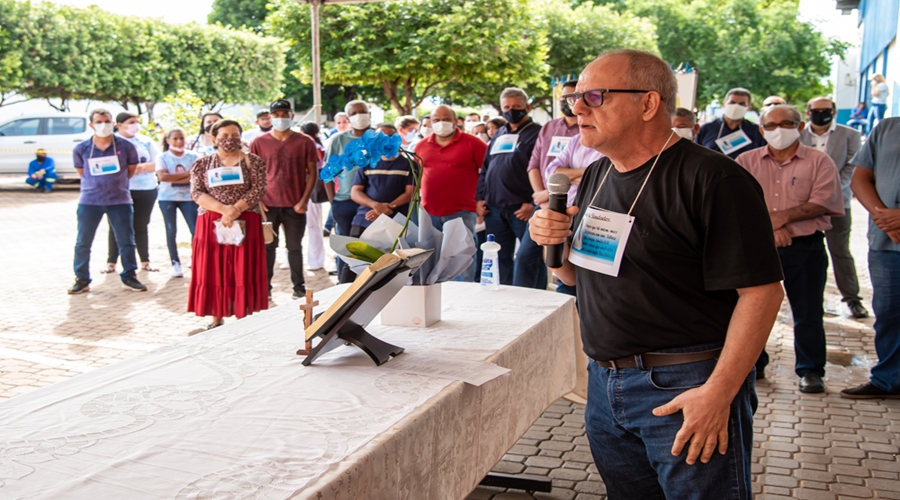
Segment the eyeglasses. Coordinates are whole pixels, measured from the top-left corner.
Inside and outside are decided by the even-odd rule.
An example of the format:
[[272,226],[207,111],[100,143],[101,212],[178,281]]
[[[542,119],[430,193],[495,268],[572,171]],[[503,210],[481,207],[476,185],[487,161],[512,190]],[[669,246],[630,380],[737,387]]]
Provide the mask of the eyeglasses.
[[583,92],[569,93],[561,96],[567,102],[570,107],[574,107],[578,101],[583,98],[586,106],[593,108],[599,107],[604,103],[604,93],[641,93],[652,92],[649,90],[623,89],[594,89]]
[[763,125],[764,130],[769,131],[773,131],[780,127],[780,128],[789,129],[798,128],[800,121],[783,121],[778,123],[772,122]]

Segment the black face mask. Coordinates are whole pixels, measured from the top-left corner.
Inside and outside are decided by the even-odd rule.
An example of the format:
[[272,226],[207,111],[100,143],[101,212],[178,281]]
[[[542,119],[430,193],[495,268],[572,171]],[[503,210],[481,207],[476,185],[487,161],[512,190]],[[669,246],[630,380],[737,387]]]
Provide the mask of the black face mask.
[[204,127],[203,127],[202,131],[205,133],[209,133],[211,131],[212,125],[208,125]]
[[560,109],[563,114],[567,117],[574,117],[575,115],[571,108],[566,100],[562,100],[561,102],[560,100]]
[[834,110],[814,110],[810,112],[810,121],[814,124],[818,126],[824,126],[828,125],[832,122],[833,118],[832,114]]
[[511,109],[501,114],[503,115],[501,116],[511,124],[517,124],[525,118],[528,114],[527,109]]

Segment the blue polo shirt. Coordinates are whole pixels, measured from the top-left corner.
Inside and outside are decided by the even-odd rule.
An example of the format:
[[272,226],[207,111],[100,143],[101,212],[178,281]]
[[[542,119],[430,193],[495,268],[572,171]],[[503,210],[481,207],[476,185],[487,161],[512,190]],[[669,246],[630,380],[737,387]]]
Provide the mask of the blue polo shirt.
[[[129,190],[128,165],[137,165],[139,160],[136,148],[124,138],[113,136],[113,141],[106,150],[101,150],[93,144],[93,137],[77,145],[73,151],[74,166],[78,169],[83,169],[80,185],[81,194],[79,204],[86,205],[108,205],[131,204],[132,200]],[[91,174],[88,162],[90,158],[103,157],[117,155],[120,168],[119,172],[96,177]]]
[[[699,144],[707,148],[721,153],[721,150],[715,141],[720,138],[737,131],[737,128],[731,130],[721,117],[711,122],[702,125],[695,141]],[[745,152],[767,145],[767,143],[760,132],[758,125],[745,119],[740,122],[740,127],[752,142],[744,147],[733,152],[727,156],[733,159]]]
[[[480,174],[477,190],[476,201],[484,200],[488,206],[503,208],[520,208],[523,203],[533,203],[533,192],[527,172],[532,153],[542,127],[535,123],[530,118],[513,132],[506,126],[500,128],[489,143]],[[519,135],[514,151],[493,154],[497,140],[504,135]]]
[[[356,169],[353,186],[363,186],[365,194],[374,201],[385,203],[391,202],[405,192],[407,186],[414,185],[414,181],[409,162],[406,158],[399,157],[393,160],[387,161],[382,159],[377,165],[375,169],[365,168]],[[357,225],[363,227],[367,227],[372,223],[365,219],[365,215],[370,211],[369,207],[361,205],[352,221],[352,225]],[[408,214],[409,203],[394,209],[395,213]]]

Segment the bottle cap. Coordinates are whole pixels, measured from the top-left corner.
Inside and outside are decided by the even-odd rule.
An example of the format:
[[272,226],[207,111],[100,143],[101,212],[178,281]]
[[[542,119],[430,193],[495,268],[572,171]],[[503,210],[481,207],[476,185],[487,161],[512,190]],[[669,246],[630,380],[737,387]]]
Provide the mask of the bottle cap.
[[487,241],[489,242],[493,242],[495,241],[495,237],[493,234],[489,234],[488,236],[487,234]]

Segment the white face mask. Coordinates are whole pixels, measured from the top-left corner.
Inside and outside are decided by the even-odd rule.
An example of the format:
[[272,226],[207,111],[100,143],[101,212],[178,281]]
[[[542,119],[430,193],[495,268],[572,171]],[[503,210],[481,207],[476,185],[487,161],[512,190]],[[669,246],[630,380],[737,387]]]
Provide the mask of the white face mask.
[[747,107],[740,104],[733,103],[731,104],[726,104],[724,107],[724,116],[729,119],[734,120],[742,120],[748,110]]
[[433,122],[434,134],[440,137],[446,137],[451,135],[456,131],[456,126],[451,122],[438,121],[440,122]]
[[128,124],[121,127],[122,131],[129,136],[133,137],[139,132],[140,125],[136,123]]
[[280,131],[284,131],[290,128],[292,121],[290,118],[272,118],[271,123],[272,121],[272,126],[275,130]]
[[418,131],[414,130],[409,131],[404,137],[405,141],[409,143],[415,142],[418,137]]
[[433,131],[431,127],[424,126],[420,128],[420,132],[423,138],[427,137],[433,133]]
[[772,131],[768,131],[764,130],[764,138],[773,149],[778,150],[784,150],[788,148],[799,139],[800,135],[799,127],[797,128],[787,129],[779,127]]
[[475,126],[478,122],[466,121],[464,123],[464,128],[467,133],[471,133]]
[[370,117],[369,113],[358,113],[354,115],[349,117],[350,123],[352,128],[356,130],[364,130],[369,128],[370,124]]
[[96,136],[102,138],[109,137],[113,132],[113,123],[98,123],[93,125],[94,130]]
[[476,135],[476,136],[484,142],[487,143],[490,141],[489,136],[485,133],[480,133]]
[[693,128],[673,128],[674,132],[679,136],[685,139],[689,140],[693,140]]

